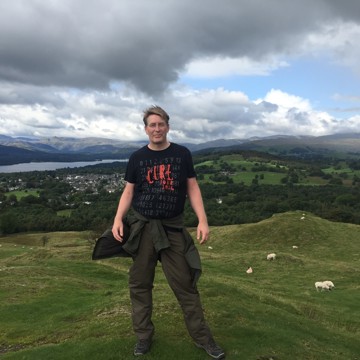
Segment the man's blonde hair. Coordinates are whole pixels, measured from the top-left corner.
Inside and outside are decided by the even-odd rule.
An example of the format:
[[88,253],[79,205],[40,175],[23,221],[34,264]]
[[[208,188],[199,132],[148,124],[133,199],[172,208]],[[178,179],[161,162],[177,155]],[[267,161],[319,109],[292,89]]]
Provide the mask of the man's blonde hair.
[[166,121],[166,122],[168,126],[170,118],[167,112],[159,106],[155,105],[153,105],[144,111],[143,121],[146,127],[147,125],[147,120],[150,115],[157,115],[161,117],[162,119]]

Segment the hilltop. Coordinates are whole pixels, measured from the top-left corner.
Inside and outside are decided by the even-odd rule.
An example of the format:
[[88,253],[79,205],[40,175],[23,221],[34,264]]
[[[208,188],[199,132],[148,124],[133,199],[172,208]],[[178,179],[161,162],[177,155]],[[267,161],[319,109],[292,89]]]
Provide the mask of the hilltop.
[[[358,304],[360,300],[358,279],[360,275],[359,256],[359,225],[331,222],[301,211],[280,213],[258,223],[211,227],[211,241],[205,246],[198,246],[203,261],[203,274],[198,285],[201,292],[206,315],[218,341],[226,350],[228,360],[251,359],[279,359],[324,360],[355,359],[360,352]],[[0,312],[2,327],[0,351],[4,360],[37,359],[61,360],[65,358],[94,360],[127,359],[131,357],[134,340],[131,329],[127,282],[127,272],[132,259],[90,260],[94,237],[89,232],[22,233],[0,238],[1,249],[0,266],[2,281]],[[154,293],[154,321],[157,330],[152,351],[146,358],[156,360],[209,359],[206,355],[194,346],[184,327],[181,314],[159,266],[157,270]],[[333,281],[336,288],[330,292],[316,292],[314,282],[325,279]],[[267,261],[266,256],[270,251],[277,254],[276,261]],[[255,271],[251,274],[245,273],[249,265]]]

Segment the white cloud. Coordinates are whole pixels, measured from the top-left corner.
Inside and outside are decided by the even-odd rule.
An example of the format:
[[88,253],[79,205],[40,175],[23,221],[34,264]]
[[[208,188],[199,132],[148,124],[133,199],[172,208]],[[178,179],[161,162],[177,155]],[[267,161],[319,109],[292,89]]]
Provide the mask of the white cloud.
[[288,94],[278,89],[271,89],[266,95],[263,99],[258,99],[254,102],[257,104],[264,100],[271,103],[276,104],[286,109],[295,108],[301,111],[311,111],[311,106],[308,100],[294,95]]
[[[163,100],[167,103],[165,107],[170,115],[170,137],[172,141],[197,143],[222,138],[245,138],[255,136],[266,136],[279,134],[296,135],[300,134],[323,135],[340,131],[359,131],[359,116],[340,120],[334,118],[324,111],[317,111],[313,109],[309,100],[273,88],[264,97],[252,101],[243,92],[226,90],[222,88],[205,90],[182,89],[178,89],[173,93],[169,91]],[[128,141],[146,140],[146,136],[143,129],[142,112],[149,104],[154,103],[151,99],[128,91],[124,92],[65,92],[56,94],[62,99],[63,104],[60,108],[37,105],[0,105],[0,125],[4,135],[13,135],[102,137]],[[138,96],[139,103],[135,108],[133,102]]]
[[[257,99],[254,103],[261,103],[262,100],[278,105],[277,112],[263,113],[262,123],[264,127],[270,135],[282,134],[293,135],[311,135],[316,136],[327,135],[338,131],[339,128],[347,129],[346,121],[337,119],[326,112],[314,110],[311,105],[308,99],[304,99],[300,97],[285,93],[279,90],[272,89],[263,99]],[[356,129],[359,131],[359,124]]]
[[[286,0],[263,2],[260,10],[257,2],[241,0],[227,0],[220,6],[216,0],[182,1],[173,0],[150,2],[146,0],[105,0],[101,2],[82,0],[60,0],[44,2],[36,0],[3,0],[0,5],[0,32],[7,35],[0,38],[0,133],[10,135],[70,136],[80,137],[91,136],[114,138],[128,141],[145,139],[142,121],[142,111],[151,104],[163,106],[171,115],[171,136],[173,141],[196,142],[225,138],[260,136],[279,134],[325,134],[342,131],[360,132],[359,115],[337,119],[323,109],[315,110],[310,96],[306,98],[296,95],[297,78],[281,79],[278,83],[291,82],[291,93],[274,84],[256,88],[264,78],[277,80],[276,75],[291,66],[294,59],[306,59],[308,64],[313,59],[320,59],[360,74],[360,4],[358,0],[337,1],[333,0],[290,2]],[[179,80],[186,77],[194,81],[229,79],[233,77],[245,81],[251,76],[255,83],[251,97],[245,87],[233,86],[232,92],[224,86],[211,89],[185,87]],[[358,112],[359,102],[358,87],[341,85],[332,99],[351,101],[352,113]],[[355,86],[360,79],[354,75]]]

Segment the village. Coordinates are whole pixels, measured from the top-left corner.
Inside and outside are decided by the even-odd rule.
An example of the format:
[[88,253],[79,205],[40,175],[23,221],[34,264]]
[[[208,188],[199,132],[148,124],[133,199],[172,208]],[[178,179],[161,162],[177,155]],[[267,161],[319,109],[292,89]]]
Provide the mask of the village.
[[77,175],[73,174],[67,175],[58,180],[65,182],[70,185],[75,191],[84,192],[91,192],[95,194],[101,189],[105,190],[109,193],[113,193],[118,191],[122,189],[124,185],[124,174],[113,174],[109,175],[103,174],[81,174]]
[[124,183],[124,173],[107,174],[87,173],[58,174],[54,177],[44,173],[41,175],[38,173],[35,179],[33,175],[29,173],[25,173],[19,176],[5,176],[3,173],[0,177],[0,192],[9,193],[19,191],[29,191],[32,189],[41,190],[46,182],[51,181],[59,184],[63,183],[71,186],[72,192],[84,192],[94,194],[98,194],[100,190],[104,190],[109,193],[113,193],[122,190]]

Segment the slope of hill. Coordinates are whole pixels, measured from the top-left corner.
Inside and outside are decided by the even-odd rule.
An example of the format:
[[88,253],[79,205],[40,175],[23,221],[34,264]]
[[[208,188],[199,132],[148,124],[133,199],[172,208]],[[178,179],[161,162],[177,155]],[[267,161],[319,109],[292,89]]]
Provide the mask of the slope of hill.
[[[207,318],[219,343],[225,348],[228,360],[250,359],[355,360],[360,352],[359,336],[360,322],[358,307],[360,300],[359,286],[360,268],[359,226],[326,221],[311,214],[297,211],[277,215],[258,223],[211,228],[211,241],[205,246],[198,246],[203,262],[203,274],[198,284]],[[79,359],[102,360],[131,358],[134,341],[130,319],[131,314],[127,285],[127,272],[132,259],[111,259],[92,262],[90,258],[92,247],[88,233],[21,234],[0,238],[1,247],[0,258],[1,291],[0,314],[2,325],[0,336],[0,352],[3,360],[38,359]],[[154,321],[156,328],[155,341],[147,359],[159,360],[208,359],[204,352],[196,348],[187,334],[178,305],[168,286],[159,266],[157,270],[154,293]],[[332,280],[336,287],[332,292],[317,292],[313,283],[320,280]],[[276,261],[267,261],[266,256],[270,251],[277,254]],[[251,275],[245,272],[250,265],[254,271]]]
[[38,151],[33,151],[12,146],[6,146],[0,145],[0,165],[6,165],[23,162],[40,161],[46,161],[48,154]]

